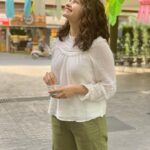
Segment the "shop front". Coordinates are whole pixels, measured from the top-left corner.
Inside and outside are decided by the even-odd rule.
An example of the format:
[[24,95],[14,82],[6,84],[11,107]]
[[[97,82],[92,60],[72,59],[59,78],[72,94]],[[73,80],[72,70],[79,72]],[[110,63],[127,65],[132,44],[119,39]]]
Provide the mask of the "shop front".
[[30,53],[33,49],[37,49],[40,40],[43,39],[46,44],[50,46],[51,41],[54,40],[57,35],[60,25],[64,23],[64,19],[58,20],[57,18],[47,17],[37,16],[31,15],[30,17],[26,18],[23,17],[23,14],[19,13],[16,13],[15,17],[12,19],[6,19],[10,22],[8,23],[7,23],[3,21],[3,25],[1,22],[0,31],[0,51],[9,52],[21,52]]
[[8,49],[7,45],[8,39],[7,38],[7,34],[9,27],[10,23],[9,18],[8,20],[4,14],[1,14],[0,17],[0,51],[6,51]]
[[6,50],[6,29],[4,28],[0,28],[0,52],[4,52],[2,51]]
[[[14,6],[13,10],[14,12],[14,16],[8,16],[9,9],[8,8],[5,0],[1,0],[3,1],[0,1],[0,19],[0,31],[0,51],[9,52],[25,52],[30,53],[33,49],[37,49],[38,45],[39,45],[39,41],[44,40],[45,43],[50,46],[51,41],[54,40],[57,35],[60,26],[64,23],[64,19],[60,15],[60,7],[58,13],[57,10],[58,10],[56,6],[55,1],[50,2],[47,0],[43,3],[39,2],[36,0],[31,1],[30,12],[29,16],[24,14],[26,14],[24,10],[28,8],[24,6],[27,6],[25,2],[21,0],[15,0],[14,2]],[[12,19],[10,19],[6,18],[8,17]],[[62,8],[63,10],[63,5]],[[59,11],[59,16],[58,14]]]

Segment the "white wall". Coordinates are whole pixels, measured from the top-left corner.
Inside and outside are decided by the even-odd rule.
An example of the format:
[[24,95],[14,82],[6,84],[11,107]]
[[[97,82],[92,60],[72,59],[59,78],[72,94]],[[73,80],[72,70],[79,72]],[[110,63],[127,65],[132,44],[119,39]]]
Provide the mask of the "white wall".
[[138,0],[125,0],[124,4],[123,5],[123,9],[126,10],[138,10],[139,8],[139,4]]

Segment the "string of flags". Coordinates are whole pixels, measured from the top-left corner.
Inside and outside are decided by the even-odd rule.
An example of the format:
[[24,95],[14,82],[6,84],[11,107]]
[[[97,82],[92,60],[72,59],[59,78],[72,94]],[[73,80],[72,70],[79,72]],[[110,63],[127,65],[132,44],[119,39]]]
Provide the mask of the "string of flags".
[[[123,4],[125,0],[100,0],[104,3],[105,7],[105,12],[107,16],[109,24],[111,25],[115,25],[117,18],[121,12]],[[24,0],[24,16],[26,17],[30,16],[31,13],[33,13],[36,15],[38,15],[45,16],[46,12],[45,4],[45,0]],[[145,22],[149,22],[150,18],[149,19],[150,11],[150,0],[138,0],[140,5],[139,8],[138,15],[137,19],[140,21]],[[6,0],[5,8],[6,12],[6,14],[7,18],[13,18],[15,14],[14,4],[14,0]],[[62,0],[55,0],[56,8],[56,15],[59,20],[61,17],[61,13],[62,9],[61,8]]]
[[[28,0],[24,0],[24,8],[23,12],[24,10],[24,15],[25,17],[29,17],[32,12],[33,14],[33,11],[35,15],[38,15],[45,16],[45,0],[32,0],[34,1]],[[15,14],[14,4],[14,0],[6,0],[5,8],[6,12],[5,10],[7,18],[13,18]]]

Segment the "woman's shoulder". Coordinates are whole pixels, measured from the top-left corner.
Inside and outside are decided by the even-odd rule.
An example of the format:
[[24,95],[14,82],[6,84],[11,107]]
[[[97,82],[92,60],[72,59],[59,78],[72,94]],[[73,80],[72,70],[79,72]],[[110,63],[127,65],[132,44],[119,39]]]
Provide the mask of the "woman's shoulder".
[[108,43],[107,40],[100,36],[96,38],[93,42],[91,47],[89,51],[90,54],[96,56],[94,57],[99,57],[100,55],[100,57],[105,55],[109,55],[110,53],[110,56],[112,52]]
[[97,38],[93,40],[92,47],[93,47],[106,43],[104,44],[108,44],[106,40],[105,38],[104,40],[104,38],[100,36],[98,37]]

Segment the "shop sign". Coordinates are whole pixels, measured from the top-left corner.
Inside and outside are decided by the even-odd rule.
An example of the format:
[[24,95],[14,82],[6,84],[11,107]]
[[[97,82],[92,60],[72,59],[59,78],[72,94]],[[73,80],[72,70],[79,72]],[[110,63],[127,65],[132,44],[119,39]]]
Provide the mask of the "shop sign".
[[10,24],[9,19],[5,18],[0,18],[0,25],[3,26],[9,26]]
[[30,26],[28,25],[33,26],[42,26],[42,27],[46,26],[46,21],[45,16],[36,16],[33,14],[32,14],[28,17],[24,17],[24,14],[20,12],[16,12],[15,15],[15,17],[11,19],[10,25],[11,23],[12,27],[13,25],[18,26]]
[[33,16],[31,15],[28,17],[24,17],[25,24],[29,25],[33,24],[34,20]]

